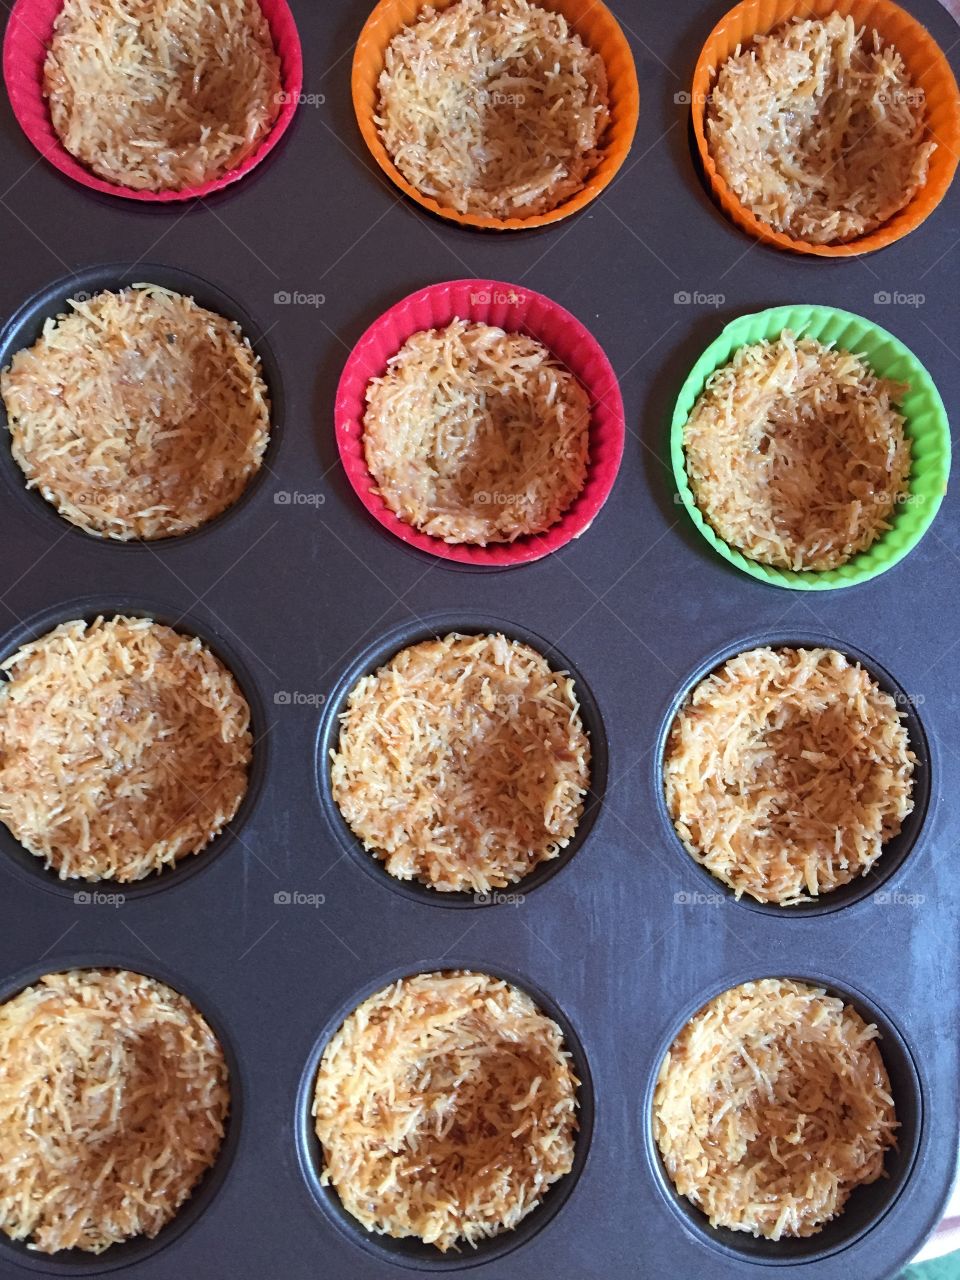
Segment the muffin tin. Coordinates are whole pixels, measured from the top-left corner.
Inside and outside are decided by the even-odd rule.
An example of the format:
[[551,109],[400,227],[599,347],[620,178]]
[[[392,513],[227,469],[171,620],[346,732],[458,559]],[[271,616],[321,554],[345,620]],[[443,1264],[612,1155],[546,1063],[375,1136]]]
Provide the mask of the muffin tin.
[[[484,907],[498,904],[484,898],[527,896],[566,867],[589,838],[604,798],[608,774],[608,751],[602,716],[588,685],[567,657],[544,638],[504,618],[466,611],[453,614],[435,614],[391,631],[358,654],[338,682],[324,708],[317,740],[316,771],[319,798],[331,836],[359,867],[387,887],[412,901],[450,907]],[[575,834],[555,858],[536,865],[524,879],[490,895],[478,895],[464,891],[438,892],[415,880],[399,880],[388,873],[381,862],[367,852],[342,815],[331,793],[329,759],[339,740],[340,715],[344,712],[348,698],[358,681],[391,661],[403,648],[454,632],[470,635],[497,634],[528,645],[544,656],[554,671],[568,671],[572,675],[581,719],[591,746],[590,785]]]
[[699,876],[701,894],[723,895],[730,903],[735,901],[733,890],[698,863],[684,846],[670,816],[661,780],[663,764],[669,735],[677,714],[699,684],[737,655],[756,648],[828,648],[842,651],[851,663],[858,663],[884,692],[888,693],[897,705],[916,761],[913,774],[912,811],[904,820],[899,833],[885,843],[882,856],[868,872],[814,900],[789,906],[757,901],[745,893],[738,902],[740,907],[781,917],[826,915],[869,897],[895,876],[920,841],[927,825],[933,781],[940,770],[933,760],[933,752],[916,705],[895,679],[866,654],[832,636],[800,628],[744,638],[707,659],[683,683],[664,718],[649,771],[651,803],[660,814],[663,846],[673,848]]
[[560,1210],[574,1190],[589,1158],[594,1119],[595,1101],[589,1066],[577,1033],[556,1003],[544,991],[533,988],[527,979],[496,964],[486,963],[483,971],[523,989],[533,998],[540,1010],[559,1024],[579,1085],[577,1092],[579,1126],[572,1170],[553,1187],[540,1208],[530,1214],[513,1230],[480,1242],[466,1259],[451,1252],[441,1255],[437,1249],[416,1239],[401,1240],[370,1234],[345,1210],[334,1188],[321,1185],[322,1148],[314,1130],[312,1108],[318,1068],[327,1044],[356,1005],[395,981],[418,972],[477,968],[472,964],[461,964],[454,953],[418,966],[412,971],[405,967],[384,974],[338,1010],[317,1041],[307,1061],[296,1097],[295,1129],[300,1169],[318,1205],[345,1237],[377,1258],[413,1268],[449,1274],[505,1257],[542,1231]]
[[[99,1256],[74,1250],[64,1253],[58,1270],[61,1274],[88,1277],[101,1275],[142,1263],[178,1239],[206,1210],[230,1175],[236,1154],[244,1117],[244,1100],[237,1054],[229,1029],[217,1016],[200,1009],[220,1043],[231,1082],[231,1112],[226,1124],[223,1141],[216,1162],[200,1180],[193,1195],[180,1212],[152,1240],[142,1236],[112,1246]],[[73,953],[68,949],[59,954],[57,963],[52,967],[40,958],[15,973],[5,974],[0,986],[0,1002],[10,999],[48,973],[77,968],[132,968],[177,990],[196,1004],[195,989],[190,976],[169,968],[156,958],[132,966],[125,952],[104,950],[91,962],[88,953]],[[24,1275],[42,1273],[48,1269],[48,1258],[29,1250],[27,1244],[12,1241],[4,1234],[0,1239],[0,1266],[4,1275]]]
[[[152,540],[149,545],[156,549],[161,543],[180,542],[214,531],[218,524],[248,502],[273,469],[282,436],[284,413],[283,386],[279,367],[268,342],[252,317],[228,294],[200,276],[159,263],[142,261],[131,264],[117,263],[74,272],[53,282],[26,301],[5,323],[0,338],[0,368],[7,368],[16,352],[32,346],[40,337],[46,322],[71,311],[68,299],[88,298],[106,290],[117,291],[142,283],[154,284],[191,296],[198,304],[239,324],[260,361],[260,370],[271,401],[271,435],[259,471],[251,477],[237,501],[213,519],[186,534]],[[22,471],[8,447],[0,451],[0,481],[8,490],[12,501],[26,504],[56,529],[96,540],[96,536],[67,522],[36,488],[27,490]],[[6,435],[8,425],[5,407],[0,399],[0,426]],[[111,546],[136,547],[135,543],[109,540]]]
[[204,871],[217,856],[232,845],[242,844],[242,831],[249,815],[257,807],[266,772],[270,747],[267,714],[255,680],[236,643],[209,630],[203,621],[194,623],[191,612],[154,596],[138,595],[135,601],[128,597],[99,595],[64,601],[6,631],[0,661],[6,661],[22,646],[39,639],[63,623],[78,619],[91,623],[99,616],[146,616],[187,636],[195,636],[230,669],[250,707],[250,732],[254,744],[246,792],[233,819],[210,841],[201,855],[183,857],[171,868],[125,884],[106,879],[93,881],[60,878],[54,869],[46,869],[43,860],[26,850],[4,824],[0,822],[0,853],[5,864],[35,886],[84,906],[82,895],[121,895],[125,901],[139,899],[170,887]]
[[[713,1229],[687,1199],[677,1193],[661,1161],[653,1132],[652,1107],[656,1079],[652,1081],[644,1097],[644,1112],[649,1118],[645,1141],[650,1171],[664,1198],[685,1224],[707,1247],[730,1260],[785,1267],[826,1259],[848,1248],[879,1223],[898,1200],[914,1171],[923,1131],[923,1090],[911,1050],[888,1015],[875,1003],[847,987],[835,985],[830,976],[807,967],[802,973],[779,975],[819,987],[853,1007],[867,1023],[875,1024],[883,1037],[880,1042],[899,1123],[897,1148],[885,1160],[886,1177],[858,1189],[851,1197],[842,1213],[812,1236],[772,1241],[725,1228]],[[707,995],[707,1002],[731,986],[768,976],[765,972],[748,971],[742,976],[725,983]],[[665,1040],[663,1053],[685,1024],[703,1006],[699,1004],[684,1011]]]
[[[0,1238],[0,1276],[97,1274],[125,1266],[145,1280],[208,1276],[379,1279],[430,1268],[514,1280],[547,1276],[759,1280],[778,1264],[816,1280],[894,1276],[938,1221],[957,1165],[959,905],[956,724],[960,698],[955,672],[960,514],[950,492],[928,534],[906,558],[872,581],[825,594],[788,592],[738,573],[705,542],[682,509],[670,467],[669,422],[682,383],[706,346],[739,314],[810,300],[865,315],[897,335],[925,364],[952,412],[960,394],[954,308],[960,279],[956,186],[916,232],[867,259],[828,262],[779,253],[746,237],[711,200],[691,148],[689,92],[696,57],[726,3],[622,0],[615,11],[635,54],[643,103],[637,140],[615,181],[578,216],[538,231],[490,235],[436,220],[399,196],[366,153],[350,104],[350,52],[370,9],[356,0],[292,1],[305,56],[304,100],[286,137],[242,184],[205,201],[165,209],[92,193],[38,160],[6,102],[0,107],[5,255],[0,311],[28,337],[41,312],[20,313],[31,297],[58,308],[70,286],[159,278],[159,265],[200,278],[198,301],[233,306],[261,354],[283,420],[258,479],[238,505],[192,536],[145,545],[114,545],[74,531],[37,497],[20,493],[5,450],[0,547],[0,654],[68,616],[144,611],[199,635],[232,667],[254,709],[257,781],[233,830],[182,869],[143,888],[60,883],[0,843],[0,995],[11,994],[41,973],[78,965],[118,965],[156,975],[187,994],[220,1033],[231,1056],[235,1107],[227,1153],[194,1199],[155,1241],[118,1247],[99,1259],[37,1256]],[[339,379],[353,346],[384,311],[423,286],[466,277],[530,287],[569,309],[597,339],[617,373],[626,405],[627,445],[613,493],[583,535],[535,563],[501,572],[445,562],[387,534],[358,501],[338,459],[334,407]],[[305,1107],[316,1057],[344,1014],[393,976],[450,966],[508,975],[564,1021],[585,1082],[577,1167],[515,1233],[476,1253],[448,1259],[360,1233],[319,1188]],[[352,680],[412,639],[456,629],[495,628],[541,644],[573,669],[597,759],[592,824],[574,849],[501,901],[458,909],[393,882],[345,836],[323,795],[323,765],[335,714]],[[789,913],[753,909],[704,876],[674,838],[656,793],[664,724],[695,676],[751,644],[810,642],[815,636],[890,674],[929,747],[918,781],[930,794],[913,840],[835,909]],[[715,1234],[666,1184],[650,1134],[649,1101],[662,1054],[683,1021],[720,990],[751,977],[792,975],[821,982],[879,1021],[905,1130],[887,1182],[857,1192],[840,1221],[802,1249]],[[944,50],[956,42],[956,26],[934,0],[906,0]]]

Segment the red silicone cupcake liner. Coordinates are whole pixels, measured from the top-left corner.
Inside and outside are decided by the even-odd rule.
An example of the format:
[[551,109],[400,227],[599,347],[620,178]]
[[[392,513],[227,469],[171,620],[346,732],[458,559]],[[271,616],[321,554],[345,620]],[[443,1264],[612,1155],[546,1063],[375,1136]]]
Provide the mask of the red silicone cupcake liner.
[[[429,286],[401,300],[374,322],[354,347],[339,382],[335,410],[335,429],[340,456],[350,483],[366,510],[385,528],[408,545],[447,560],[482,567],[512,567],[540,559],[585,533],[610,494],[623,455],[625,428],[623,405],[616,375],[598,342],[577,318],[547,297],[528,289],[498,281],[466,279]],[[420,532],[396,516],[379,495],[364,456],[362,439],[366,389],[370,379],[384,374],[388,361],[410,336],[421,330],[444,327],[457,318],[494,325],[513,332],[522,332],[544,344],[579,381],[589,395],[591,406],[588,472],[584,487],[558,523],[541,534],[524,535],[513,542],[488,545],[451,544]]]
[[150,191],[138,190],[107,182],[84,167],[63,146],[53,128],[43,89],[43,65],[63,0],[16,0],[8,20],[3,49],[3,72],[8,96],[18,123],[38,151],[62,173],[93,190],[120,197],[149,202],[172,202],[207,196],[239,180],[265,158],[289,127],[302,93],[303,65],[299,36],[287,0],[259,0],[280,59],[283,99],[276,122],[261,143],[235,168],[213,181],[181,190]]

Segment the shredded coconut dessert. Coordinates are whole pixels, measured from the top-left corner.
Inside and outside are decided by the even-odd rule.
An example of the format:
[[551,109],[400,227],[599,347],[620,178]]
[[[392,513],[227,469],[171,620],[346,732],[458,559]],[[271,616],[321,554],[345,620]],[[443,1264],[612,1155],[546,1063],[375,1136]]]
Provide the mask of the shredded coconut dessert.
[[653,1129],[666,1169],[678,1192],[703,1211],[712,1225],[774,1239],[812,1236],[842,1211],[854,1189],[883,1177],[885,1152],[895,1145],[896,1116],[888,1076],[877,1044],[878,1028],[866,1024],[855,1009],[817,987],[786,980],[766,979],[737,986],[712,1000],[682,1029],[662,1063],[654,1096]]
[[278,116],[281,99],[280,63],[259,0],[220,0],[215,4],[177,0],[63,0],[44,65],[44,88],[54,129],[66,150],[101,179],[136,190],[185,190],[211,181],[236,168],[264,139]]
[[8,681],[0,685],[0,818],[17,840],[63,879],[136,881],[201,851],[235,815],[246,792],[252,749],[249,707],[231,673],[202,643],[146,618],[119,617],[68,622],[17,651],[1,665]]
[[912,447],[898,408],[910,387],[878,377],[861,356],[783,331],[778,340],[742,345],[729,363],[711,374],[683,429],[687,475],[696,503],[707,521],[723,540],[757,562],[796,571],[836,569],[867,549],[890,527],[897,508],[908,497]]
[[185,997],[156,980],[129,971],[88,969],[49,974],[0,1006],[0,1229],[44,1255],[75,1248],[96,1254],[134,1236],[154,1237],[173,1217],[219,1154],[230,1104],[228,1072],[220,1044],[204,1018]]
[[757,648],[735,656],[697,685],[673,722],[664,756],[665,800],[679,836],[692,856],[740,897],[745,893],[757,901],[793,905],[819,896],[868,873],[912,810],[913,773],[916,761],[896,703],[861,666],[834,649]]
[[145,284],[69,303],[71,311],[46,320],[41,336],[32,347],[19,351],[0,376],[0,391],[6,408],[12,452],[31,489],[37,489],[68,521],[89,533],[118,540],[162,538],[190,532],[233,505],[260,467],[270,434],[270,405],[258,358],[238,324],[197,305],[193,299],[154,285]]
[[351,829],[391,875],[403,880],[416,879],[435,890],[483,893],[519,881],[538,864],[557,856],[575,834],[590,781],[590,743],[582,725],[573,680],[566,672],[554,672],[540,652],[502,635],[450,635],[406,648],[373,674],[363,677],[350,693],[342,719],[338,745],[331,753],[332,796]]
[[560,1027],[515,986],[483,974],[458,971],[422,974],[400,980],[366,1000],[346,1020],[324,1051],[316,1084],[313,1113],[324,1160],[322,1183],[334,1186],[345,1208],[369,1231],[398,1238],[417,1237],[445,1252],[463,1241],[470,1245],[516,1227],[540,1202],[548,1188],[571,1170],[574,1156],[578,1080],[574,1074]]
[[386,373],[368,383],[363,430],[366,463],[387,506],[402,520],[425,533],[449,542],[484,546],[542,533],[558,522],[583,488],[587,473],[591,402],[578,381],[536,339],[483,324],[457,320],[445,328],[416,332],[389,361]]
[[461,0],[440,12],[426,4],[415,22],[403,28],[389,43],[379,81],[379,98],[375,121],[385,148],[402,176],[418,191],[459,212],[503,218],[531,216],[552,211],[582,189],[602,159],[601,141],[609,120],[606,70],[602,58],[586,46],[561,15],[524,0]]
[[752,214],[781,233],[815,244],[846,243],[876,229],[909,204],[926,181],[929,160],[936,147],[927,130],[924,91],[913,84],[897,49],[884,45],[877,31],[857,30],[852,17],[832,13],[825,19],[796,19],[740,48],[721,65],[709,98],[706,119],[707,144],[721,177]]

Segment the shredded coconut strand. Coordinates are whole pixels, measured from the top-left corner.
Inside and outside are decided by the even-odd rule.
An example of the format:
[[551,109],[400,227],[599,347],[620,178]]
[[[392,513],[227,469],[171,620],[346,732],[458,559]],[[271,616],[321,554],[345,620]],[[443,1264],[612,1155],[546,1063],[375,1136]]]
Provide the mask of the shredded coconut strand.
[[346,1209],[369,1231],[400,1238],[415,1236],[445,1252],[462,1240],[471,1244],[513,1228],[537,1206],[549,1187],[573,1168],[578,1084],[558,1024],[539,1011],[528,995],[503,981],[481,974],[460,971],[422,974],[399,981],[363,1002],[346,1020],[324,1051],[316,1085],[313,1113],[324,1156],[323,1182],[334,1186]]
[[828,892],[869,871],[912,810],[913,769],[917,763],[895,702],[864,670],[833,649],[756,649],[739,654],[697,685],[672,726],[664,759],[665,800],[681,840],[692,856],[737,893],[788,906]]
[[65,879],[135,881],[202,850],[236,814],[247,787],[252,748],[248,706],[233,676],[197,638],[184,636],[147,618],[118,617],[108,621],[71,621],[15,652],[0,668],[10,679],[0,686],[0,818],[20,843]]
[[927,138],[924,92],[914,85],[896,48],[884,45],[876,32],[857,31],[852,17],[832,13],[827,19],[794,20],[740,48],[721,65],[707,108],[707,142],[721,176],[745,206],[761,220],[793,238],[820,244],[848,242],[877,228],[906,206],[926,182],[928,165],[936,144]]
[[186,998],[156,980],[132,972],[89,969],[50,974],[0,1006],[0,1229],[45,1255],[72,1248],[98,1253],[135,1235],[155,1236],[187,1199],[220,1150],[229,1104],[228,1074],[221,1047],[206,1021]]
[[384,145],[399,171],[416,190],[459,212],[501,217],[530,216],[551,211],[582,189],[603,157],[599,147],[609,119],[606,72],[601,58],[585,46],[563,16],[522,0],[460,0],[441,12],[425,5],[416,22],[403,28],[389,43],[380,79],[376,122]]
[[278,115],[281,92],[280,67],[268,25],[257,0],[218,0],[215,5],[193,0],[63,0],[44,67],[44,87],[54,129],[67,151],[102,179],[137,190],[180,190],[206,183],[236,168],[262,142]]
[[70,522],[92,534],[121,540],[158,538],[185,533],[212,519],[234,503],[260,468],[270,433],[270,406],[258,359],[238,324],[199,306],[190,298],[151,284],[70,301],[71,312],[47,320],[36,344],[17,353],[0,376],[0,389],[7,412],[13,456],[28,480]]
[[786,980],[767,979],[730,989],[707,1004],[681,1031],[661,1065],[654,1100],[652,1128],[668,1173],[678,1191],[706,1214],[711,1224],[772,1239],[811,1236],[842,1211],[854,1189],[884,1176],[884,1153],[895,1144],[896,1119],[888,1076],[876,1041],[877,1027],[865,1024],[856,1010],[818,988]]
[[905,419],[896,409],[910,387],[875,376],[863,357],[784,331],[776,342],[764,341],[739,347],[730,363],[712,373],[683,430],[687,475],[698,507],[719,536],[757,562],[794,570],[835,569],[871,546],[890,526],[897,507],[908,495],[912,444],[903,431]]
[[447,542],[486,545],[544,532],[560,519],[584,486],[588,464],[590,402],[579,382],[536,340],[487,325],[456,320],[445,329],[417,332],[389,362],[387,373],[368,384],[363,443],[368,467],[387,506],[406,523]]
[[589,785],[590,743],[582,726],[573,681],[565,672],[554,672],[541,653],[501,635],[462,636],[455,633],[406,648],[375,673],[360,680],[349,695],[336,750],[331,752],[332,795],[353,831],[395,878],[416,879],[437,890],[483,893],[519,880],[541,862],[555,857],[574,835]]

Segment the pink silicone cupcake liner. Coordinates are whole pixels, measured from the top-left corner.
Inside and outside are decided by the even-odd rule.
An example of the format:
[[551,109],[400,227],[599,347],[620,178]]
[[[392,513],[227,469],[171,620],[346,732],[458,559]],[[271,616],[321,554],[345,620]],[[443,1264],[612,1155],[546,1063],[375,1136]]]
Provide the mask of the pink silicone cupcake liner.
[[[541,294],[522,287],[492,280],[464,279],[427,287],[403,299],[374,322],[354,347],[339,382],[335,410],[335,429],[340,456],[352,487],[368,512],[385,528],[410,546],[448,560],[482,567],[507,567],[536,561],[585,533],[608,497],[616,478],[623,452],[625,429],[623,405],[616,375],[597,340],[571,313]],[[411,335],[422,330],[444,327],[457,318],[494,325],[508,331],[524,333],[544,344],[578,379],[592,401],[588,472],[584,487],[558,523],[540,535],[526,535],[513,542],[479,546],[449,543],[425,534],[398,518],[381,498],[365,460],[362,439],[366,388],[371,378],[384,374],[388,361]]]
[[216,180],[183,190],[148,191],[136,190],[103,180],[80,164],[63,146],[53,128],[43,90],[43,66],[56,19],[64,0],[16,0],[8,20],[3,49],[3,72],[8,96],[18,123],[38,151],[62,173],[93,190],[125,198],[149,202],[172,202],[207,196],[239,180],[265,158],[288,128],[302,94],[303,66],[299,36],[287,0],[259,0],[281,62],[283,99],[276,122],[261,143],[235,168]]

